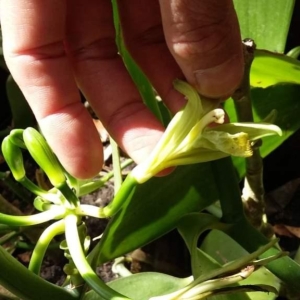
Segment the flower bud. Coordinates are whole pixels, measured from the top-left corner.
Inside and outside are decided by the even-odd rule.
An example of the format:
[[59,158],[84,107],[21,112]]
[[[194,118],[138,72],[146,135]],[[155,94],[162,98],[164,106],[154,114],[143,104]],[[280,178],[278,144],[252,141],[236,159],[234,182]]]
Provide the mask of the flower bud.
[[2,143],[2,152],[5,159],[8,165],[15,180],[20,181],[26,176],[25,168],[24,168],[22,152],[20,148],[10,141],[10,136],[6,136],[8,137],[5,137]]
[[41,168],[44,170],[53,186],[58,187],[62,185],[66,180],[64,172],[57,158],[47,143],[45,139],[38,131],[33,128],[29,127],[24,130],[23,135],[24,142],[27,148],[31,155]]
[[22,129],[13,129],[12,131],[11,129],[10,136],[9,134],[11,142],[20,148],[26,149],[26,147],[23,140],[23,134],[24,130]]

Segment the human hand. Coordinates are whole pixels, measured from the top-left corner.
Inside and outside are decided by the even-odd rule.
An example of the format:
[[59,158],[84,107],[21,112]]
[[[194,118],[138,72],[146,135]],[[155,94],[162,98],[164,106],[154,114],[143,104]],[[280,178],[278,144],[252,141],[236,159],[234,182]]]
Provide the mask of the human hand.
[[[30,105],[48,142],[68,172],[79,178],[87,178],[96,174],[101,168],[103,160],[102,147],[99,137],[92,120],[80,101],[79,88],[88,100],[104,125],[115,140],[136,162],[142,161],[156,144],[163,132],[163,127],[142,102],[141,98],[117,52],[111,4],[110,0],[0,0],[1,21],[3,37],[3,47],[7,65]],[[186,78],[202,94],[213,99],[230,95],[238,85],[242,77],[243,71],[242,49],[239,29],[233,5],[231,0],[125,0],[118,3],[125,42],[130,53],[142,69],[170,110],[175,113],[184,103],[182,96],[173,89],[172,83],[175,78]]]

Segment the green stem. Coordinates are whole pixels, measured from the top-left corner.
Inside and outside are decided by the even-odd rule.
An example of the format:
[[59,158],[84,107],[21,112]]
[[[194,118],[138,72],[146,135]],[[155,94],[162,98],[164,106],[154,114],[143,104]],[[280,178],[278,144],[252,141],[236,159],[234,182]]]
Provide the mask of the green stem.
[[253,118],[252,105],[250,95],[250,70],[252,62],[254,58],[254,54],[255,46],[254,42],[250,40],[246,40],[248,41],[243,42],[244,50],[244,73],[242,81],[239,87],[232,96],[236,110],[237,116],[239,122],[253,122]]
[[118,192],[112,201],[107,206],[103,208],[103,213],[106,217],[110,217],[114,215],[119,211],[126,201],[134,191],[134,189],[137,184],[137,182],[135,178],[129,173]]
[[74,208],[79,206],[80,202],[76,195],[75,194],[68,185],[66,181],[61,185],[57,187],[66,199],[73,207]]
[[23,185],[23,186],[34,194],[43,198],[49,201],[53,202],[53,194],[49,193],[41,188],[35,184],[30,180],[26,177],[25,177],[21,179],[23,180],[18,181]]
[[122,28],[119,15],[118,6],[118,0],[112,0],[113,15],[115,30],[116,42],[120,55],[122,58],[127,70],[139,91],[143,100],[146,105],[156,117],[159,121],[163,122],[163,118],[159,107],[158,102],[155,97],[155,93],[153,88],[148,79],[131,56],[125,45],[123,36],[122,32]]
[[63,219],[52,224],[46,228],[40,237],[35,247],[31,257],[28,269],[34,273],[38,275],[39,275],[43,259],[47,249],[50,243],[56,235],[62,234],[63,233],[65,228],[64,221]]
[[[89,183],[84,184],[79,188],[79,192],[78,196],[80,196],[88,194],[100,188],[110,179],[114,177],[114,171],[110,171],[112,172],[109,172],[104,176],[97,180],[88,182]],[[132,160],[130,158],[122,163],[121,164],[121,169],[123,169],[132,164]]]
[[[242,198],[245,206],[245,211],[251,223],[257,228],[262,230],[269,227],[267,226],[262,227],[263,223],[263,218],[265,205],[264,200],[263,171],[263,164],[259,148],[261,141],[257,141],[253,148],[253,156],[246,158],[246,172],[245,181]],[[250,70],[254,57],[254,53],[256,46],[252,40],[249,39],[244,41],[244,58],[245,62],[244,75],[240,86],[232,96],[235,106],[238,119],[239,122],[252,122],[254,121],[252,109],[252,104],[250,90]]]
[[219,198],[222,211],[222,216],[221,221],[228,224],[231,224],[239,221],[240,219],[245,218],[243,207],[241,199],[241,195],[239,187],[238,177],[233,167],[231,158],[224,158],[219,160],[211,162],[211,167],[214,175],[215,181],[219,191]]
[[107,217],[103,214],[103,210],[101,207],[97,207],[93,205],[91,205],[81,204],[79,208],[76,210],[76,214],[84,216],[88,216],[98,218],[105,218]]
[[78,217],[72,214],[68,214],[65,219],[65,229],[66,239],[68,246],[69,251],[76,266],[83,279],[88,283],[93,290],[105,300],[124,300],[128,299],[128,298],[118,293],[105,284],[97,275],[88,263],[85,255],[81,245],[80,238],[78,233],[77,224]]
[[63,217],[65,213],[65,208],[57,206],[53,206],[52,208],[48,210],[34,215],[26,216],[13,216],[0,213],[0,223],[3,224],[10,226],[29,226],[43,223],[54,219]]
[[122,184],[123,178],[122,180],[122,175],[120,162],[120,158],[119,149],[117,144],[110,136],[110,142],[112,149],[112,158],[114,177],[114,193],[116,194],[117,192],[120,188]]

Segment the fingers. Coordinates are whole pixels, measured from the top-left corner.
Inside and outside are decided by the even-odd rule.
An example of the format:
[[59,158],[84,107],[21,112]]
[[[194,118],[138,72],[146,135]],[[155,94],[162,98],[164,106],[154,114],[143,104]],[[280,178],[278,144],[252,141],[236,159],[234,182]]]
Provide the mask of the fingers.
[[4,52],[7,63],[13,76],[25,95],[50,145],[68,171],[78,177],[90,177],[99,171],[102,165],[102,147],[98,135],[88,114],[80,103],[80,99],[69,62],[65,54],[64,48],[66,5],[65,1],[40,0],[1,0],[1,19],[4,45]]
[[119,0],[118,4],[123,34],[127,48],[135,60],[139,65],[150,80],[158,93],[168,107],[173,113],[181,109],[185,102],[181,94],[173,89],[173,81],[177,78],[184,78],[182,72],[170,52],[166,43],[162,25],[159,2],[158,1],[138,0],[129,0],[125,1]]
[[160,0],[163,23],[166,40],[169,48],[188,81],[198,88],[200,93],[209,97],[217,98],[231,94],[237,87],[241,80],[243,72],[243,62],[241,41],[238,23],[233,4],[231,0],[169,0],[171,1]]
[[67,33],[66,47],[71,60],[77,82],[80,88],[105,126],[116,141],[136,162],[140,162],[147,156],[159,139],[163,131],[163,127],[160,123],[151,113],[142,102],[141,98],[126,69],[118,52],[115,42],[115,34],[112,16],[111,2],[106,0],[90,0],[87,6],[86,0],[68,0]]
[[[47,139],[64,166],[73,175],[84,178],[94,175],[100,168],[102,163],[101,144],[91,119],[81,104],[76,84],[78,84],[98,115],[113,137],[136,162],[140,162],[151,151],[163,132],[162,126],[144,105],[116,50],[111,4],[109,0],[90,0],[87,6],[86,0],[43,0],[1,0],[2,23],[5,56],[12,74],[19,85],[32,108]],[[174,112],[183,106],[184,100],[180,94],[174,91],[172,83],[175,78],[186,78],[203,94],[210,97],[219,97],[230,94],[238,85],[242,75],[243,66],[239,32],[233,7],[231,1],[224,0],[218,1],[173,0],[165,1],[131,0],[123,1],[119,0],[121,20],[126,43],[131,53],[151,81],[170,109]]]

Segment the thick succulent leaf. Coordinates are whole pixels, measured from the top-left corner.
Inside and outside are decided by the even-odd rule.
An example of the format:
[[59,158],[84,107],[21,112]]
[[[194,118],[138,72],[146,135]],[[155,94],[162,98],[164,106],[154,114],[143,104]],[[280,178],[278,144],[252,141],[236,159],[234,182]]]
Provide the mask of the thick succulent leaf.
[[205,163],[186,166],[177,168],[173,173],[166,177],[154,178],[143,184],[137,186],[131,200],[126,202],[124,206],[110,221],[97,248],[100,262],[102,263],[122,255],[144,245],[173,229],[179,219],[185,214],[196,211],[200,211],[212,203],[217,199],[216,189],[212,175],[209,163]]
[[220,265],[218,264],[197,247],[199,238],[205,231],[220,227],[219,220],[215,217],[209,214],[192,213],[185,216],[181,219],[177,227],[179,232],[183,238],[189,251],[191,256],[191,260],[192,274],[196,278],[205,273],[211,270],[219,267]]
[[144,102],[157,118],[163,122],[163,117],[167,118],[166,119],[164,125],[167,125],[167,121],[169,121],[169,116],[163,116],[160,110],[158,102],[155,96],[156,96],[154,89],[145,75],[139,67],[135,62],[126,48],[124,43],[118,10],[118,5],[116,0],[112,0],[114,22],[116,33],[116,41],[118,48],[120,54],[123,60],[128,72],[136,85]]
[[[191,261],[193,274],[195,278],[208,273],[231,261],[244,257],[249,253],[240,246],[239,244],[226,234],[221,231],[220,230],[225,229],[227,225],[220,223],[217,218],[207,214],[199,213],[193,213],[185,216],[181,219],[178,225],[178,229],[186,244],[191,254]],[[276,276],[262,267],[260,270],[255,272],[248,278],[239,283],[241,285],[248,284],[250,285],[263,283],[272,287],[276,290],[278,290],[280,286],[279,281]],[[251,299],[270,300],[276,298],[265,293],[250,293],[248,297],[245,298],[245,294],[235,294],[238,298],[236,299]],[[214,228],[219,230],[211,230],[202,240],[200,237],[201,243],[199,247],[199,237],[206,231]],[[229,295],[222,295],[223,299],[231,299]],[[216,297],[218,300],[221,296]]]
[[242,38],[250,38],[254,39],[258,47],[261,48],[276,52],[283,52],[285,47],[286,40],[290,24],[295,2],[294,0],[284,0],[286,1],[278,0],[234,0],[234,5],[237,12],[241,30]]
[[268,51],[260,50],[255,50],[255,57],[251,67],[250,78],[250,85],[253,87],[260,87],[265,88],[276,84],[283,83],[289,83],[300,84],[300,61],[288,56],[280,54],[273,53]]
[[0,278],[0,284],[5,288],[17,296],[21,299],[28,300],[38,300],[42,299],[47,300],[55,299],[66,300],[70,300],[79,299],[79,296],[76,292],[76,290],[66,289],[57,286],[48,282],[30,271],[7,252],[4,248],[0,246],[0,263],[1,267]]
[[[143,273],[139,273],[131,276],[118,279],[109,283],[109,286],[118,292],[128,297],[133,300],[148,300],[149,298],[173,292],[185,286],[190,283],[191,279],[187,278],[178,278],[164,274],[160,273],[148,272]],[[84,296],[83,300],[101,300],[100,296],[93,291],[90,291]]]
[[[248,254],[249,253],[245,250],[226,234],[221,231],[217,230],[212,230],[205,238],[202,243],[200,247],[201,250],[208,254],[216,261],[221,265],[228,262],[228,261],[232,261],[240,257]],[[262,283],[266,285],[271,286],[278,291],[280,287],[280,280],[274,275],[269,271],[263,267],[253,273],[250,277],[242,281],[240,285],[252,285],[256,284],[258,285]],[[275,294],[251,292],[247,293],[249,298],[255,300],[268,300],[277,299]]]

